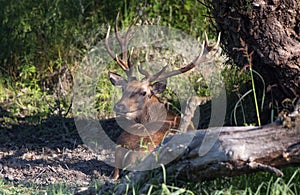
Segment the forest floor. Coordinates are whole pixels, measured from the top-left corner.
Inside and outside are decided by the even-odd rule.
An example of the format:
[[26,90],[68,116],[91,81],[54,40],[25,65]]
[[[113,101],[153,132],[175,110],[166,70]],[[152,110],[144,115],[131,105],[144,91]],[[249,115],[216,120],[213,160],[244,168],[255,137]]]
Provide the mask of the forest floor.
[[[7,181],[19,185],[27,185],[31,183],[39,185],[48,185],[62,183],[74,188],[88,186],[95,180],[106,182],[113,183],[108,177],[114,168],[99,160],[105,158],[92,150],[84,144],[75,127],[74,119],[55,117],[51,117],[34,126],[26,120],[18,119],[18,124],[7,124],[3,118],[0,118],[0,178],[4,178]],[[116,125],[114,119],[104,120],[104,125],[112,126]]]
[[[51,194],[113,194],[120,184],[125,181],[126,177],[122,177],[116,181],[111,180],[109,177],[114,167],[105,163],[108,155],[113,156],[113,148],[108,149],[104,152],[96,152],[89,147],[82,141],[84,137],[79,135],[80,134],[73,118],[65,118],[53,116],[38,122],[32,118],[11,118],[9,114],[2,111],[0,119],[0,194],[46,194],[49,192]],[[217,192],[218,189],[223,194],[243,194],[240,192],[248,192],[250,188],[254,192],[252,193],[269,191],[274,189],[287,194],[299,194],[299,181],[300,173],[299,168],[292,168],[283,171],[286,175],[283,179],[277,178],[272,174],[266,173],[244,175],[239,177],[227,178],[199,183],[184,187],[192,189],[199,194],[199,192]],[[101,127],[105,127],[106,134],[114,141],[122,131],[115,118],[100,120]],[[158,184],[154,189],[161,193],[163,184]],[[16,187],[21,191],[16,192],[10,188]],[[172,189],[186,190],[181,188],[175,188],[173,185]]]

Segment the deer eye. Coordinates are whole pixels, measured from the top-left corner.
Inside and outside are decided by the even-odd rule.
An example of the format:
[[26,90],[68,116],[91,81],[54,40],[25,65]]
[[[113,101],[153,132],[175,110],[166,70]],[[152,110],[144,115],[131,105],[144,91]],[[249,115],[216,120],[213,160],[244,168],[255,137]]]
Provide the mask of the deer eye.
[[144,91],[140,93],[141,96],[145,96],[146,95],[146,91]]

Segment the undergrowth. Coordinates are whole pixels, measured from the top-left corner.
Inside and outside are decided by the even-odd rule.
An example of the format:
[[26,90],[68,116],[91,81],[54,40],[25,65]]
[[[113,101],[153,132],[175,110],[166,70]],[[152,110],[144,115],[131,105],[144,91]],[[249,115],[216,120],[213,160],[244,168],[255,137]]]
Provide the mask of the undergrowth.
[[[164,178],[164,181],[158,184],[150,184],[146,191],[143,191],[143,194],[156,195],[154,194],[173,195],[177,194],[180,195],[196,195],[200,194],[207,195],[241,194],[254,195],[280,195],[284,194],[293,195],[299,195],[300,191],[300,168],[287,168],[283,170],[285,176],[282,178],[278,178],[272,174],[263,172],[254,174],[243,175],[230,178],[221,178],[209,181],[191,183],[181,182],[179,180],[177,184],[170,184]],[[81,186],[69,186],[62,184],[58,184],[45,186],[41,186],[34,184],[19,185],[10,183],[0,178],[0,194],[51,194],[55,195],[70,194],[74,194]],[[128,183],[128,194],[142,194],[139,184],[131,185],[133,184]],[[90,187],[96,190],[101,189],[101,186],[104,185],[103,181],[98,181],[96,180],[91,183]],[[102,194],[109,195],[114,194],[113,188],[118,188],[119,183],[114,185],[111,190],[102,191]]]
[[[189,183],[178,181],[175,183],[171,184],[166,181],[166,175],[164,175],[164,181],[158,183],[160,184],[150,184],[146,191],[144,187],[142,192],[140,190],[139,183],[134,185],[128,184],[128,191],[133,194],[141,194],[139,193],[150,194],[167,194],[165,195],[174,194],[192,194],[190,195],[202,194],[211,195],[230,194],[267,195],[277,195],[281,194],[298,195],[300,192],[300,168],[287,168],[283,170],[285,175],[282,179],[272,174],[263,172],[259,173],[238,176],[230,178],[219,178],[214,180],[201,182]],[[141,184],[142,188],[146,185]]]
[[[120,10],[124,13],[121,23],[123,27],[128,27],[132,19],[141,11],[146,18],[145,22],[170,26],[180,29],[194,37],[198,37],[204,30],[209,28],[214,24],[205,17],[206,10],[199,1],[170,1],[166,2],[151,0],[146,4],[141,1],[111,1],[105,0],[103,4],[92,1],[62,1],[62,0],[35,2],[22,0],[17,4],[12,1],[1,1],[1,7],[5,10],[0,15],[1,25],[0,34],[3,39],[1,46],[0,63],[0,110],[2,126],[19,123],[20,118],[24,119],[31,123],[37,123],[53,114],[62,117],[73,117],[76,113],[70,111],[73,96],[72,85],[73,79],[82,59],[100,39],[104,38],[108,23],[113,23],[116,15]],[[197,183],[171,184],[165,181],[156,185],[151,184],[146,194],[290,194],[299,195],[300,168],[289,168],[284,170],[286,176],[282,178],[277,178],[267,173],[260,173],[229,178],[224,178]],[[223,61],[218,63],[221,77],[231,102],[229,102],[227,124],[232,125],[238,125],[261,124],[259,112],[261,111],[264,100],[264,92],[256,92],[253,97],[247,96],[255,89],[253,77],[264,82],[253,70],[249,72],[239,69],[233,65],[225,65]],[[121,93],[111,85],[107,75],[108,71],[121,71],[113,62],[101,75],[96,83],[96,109],[99,119],[113,116],[113,104]],[[74,188],[63,184],[45,186],[12,184],[0,178],[0,194],[74,194]],[[210,96],[211,94],[208,83],[201,74],[193,73],[186,76],[197,96]],[[172,86],[184,88],[174,80],[162,97],[171,102],[172,109],[179,111],[180,101],[171,90]],[[178,63],[181,59],[167,55],[168,60]],[[139,194],[138,186],[128,186],[134,189],[135,194]],[[100,188],[103,183],[99,182],[92,187]],[[214,38],[214,33],[211,29],[208,37]]]

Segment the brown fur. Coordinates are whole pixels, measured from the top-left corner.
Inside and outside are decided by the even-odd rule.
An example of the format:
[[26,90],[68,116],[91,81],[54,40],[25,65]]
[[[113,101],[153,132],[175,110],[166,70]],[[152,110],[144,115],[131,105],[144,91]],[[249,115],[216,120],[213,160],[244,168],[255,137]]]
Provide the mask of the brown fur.
[[[176,115],[170,111],[165,108],[165,104],[162,103],[157,97],[153,95],[147,102],[143,110],[140,123],[136,123],[136,124],[129,127],[131,132],[134,131],[143,133],[143,136],[138,135],[130,133],[125,130],[120,136],[117,141],[117,145],[115,156],[115,167],[112,178],[116,180],[119,176],[119,167],[125,167],[136,162],[149,154],[155,147],[161,143],[164,138],[169,134],[171,128],[178,129],[180,121],[180,116]],[[159,113],[167,113],[164,117],[166,119],[162,121],[157,119],[160,117]]]
[[[115,158],[116,163],[116,167],[114,171],[113,178],[115,179],[119,177],[119,171],[118,167],[122,167],[123,162],[128,161],[129,164],[134,162],[136,158],[140,158],[141,154],[146,152],[145,147],[140,148],[140,142],[141,138],[143,141],[142,145],[146,145],[147,151],[151,151],[160,143],[171,128],[177,129],[180,121],[180,117],[175,115],[168,110],[165,106],[155,95],[163,92],[166,88],[166,79],[173,76],[187,72],[202,63],[211,61],[217,53],[217,52],[209,58],[205,56],[212,51],[217,50],[220,39],[220,34],[219,34],[217,43],[212,46],[209,46],[209,41],[205,32],[205,44],[202,45],[202,51],[198,57],[190,63],[179,69],[168,72],[165,73],[167,66],[163,67],[160,71],[153,75],[150,74],[140,66],[138,66],[139,72],[145,76],[141,81],[137,80],[132,74],[132,63],[128,49],[132,27],[138,19],[135,19],[123,37],[118,34],[118,23],[119,13],[116,18],[115,27],[115,31],[116,37],[121,47],[121,57],[114,53],[109,45],[109,37],[110,29],[109,27],[105,41],[106,50],[109,54],[127,74],[127,80],[115,73],[109,72],[111,83],[117,87],[122,88],[123,94],[121,99],[114,105],[114,110],[117,114],[137,123],[126,128],[132,132],[136,132],[145,133],[142,135],[138,135],[126,132],[126,131],[118,138],[117,143],[118,145]],[[125,147],[133,151],[139,151],[135,157],[131,155],[126,155]],[[125,155],[129,158],[124,159]]]

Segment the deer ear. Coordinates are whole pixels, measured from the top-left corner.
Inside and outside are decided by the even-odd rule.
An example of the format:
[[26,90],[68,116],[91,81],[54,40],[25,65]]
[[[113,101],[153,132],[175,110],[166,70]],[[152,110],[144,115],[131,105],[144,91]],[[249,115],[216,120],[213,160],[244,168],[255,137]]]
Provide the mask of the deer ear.
[[166,88],[167,84],[167,81],[165,80],[156,82],[153,84],[151,86],[153,94],[159,94],[163,92]]
[[122,77],[121,75],[111,72],[109,72],[109,77],[112,84],[117,87],[121,87],[120,88],[126,85],[127,84],[127,80]]

